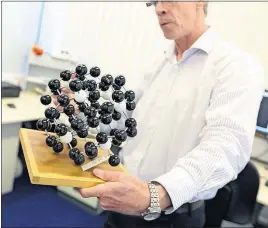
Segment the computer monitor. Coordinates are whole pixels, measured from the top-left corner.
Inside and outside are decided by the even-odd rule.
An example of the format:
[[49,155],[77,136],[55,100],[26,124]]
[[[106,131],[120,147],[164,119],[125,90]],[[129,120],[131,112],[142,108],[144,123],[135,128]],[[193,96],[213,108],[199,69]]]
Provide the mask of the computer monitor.
[[257,124],[256,131],[263,134],[268,135],[268,90],[265,90],[264,95],[263,93],[263,98],[261,102],[259,111],[257,120]]

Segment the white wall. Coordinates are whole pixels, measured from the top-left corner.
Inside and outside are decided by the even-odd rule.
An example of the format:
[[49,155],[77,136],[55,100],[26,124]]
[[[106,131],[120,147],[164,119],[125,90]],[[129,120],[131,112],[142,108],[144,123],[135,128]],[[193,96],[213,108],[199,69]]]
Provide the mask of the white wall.
[[268,90],[268,32],[267,26],[268,18],[268,2],[210,2],[208,10],[208,22],[215,27],[222,36],[227,40],[233,43],[252,54],[256,56],[260,60],[264,67],[265,71],[265,85]]
[[[147,8],[144,2],[81,2],[53,3],[47,2],[46,5],[50,5],[52,13],[53,9],[52,3],[59,6],[54,8],[54,16],[49,19],[54,22],[53,27],[58,27],[51,36],[54,40],[54,45],[69,49],[80,61],[90,66],[97,65],[105,72],[114,74],[123,73],[130,78],[134,78],[141,74],[141,65],[145,63],[150,63],[153,57],[160,54],[169,41],[165,40],[159,27],[155,16],[153,7]],[[266,76],[265,86],[268,88],[268,45],[266,45],[268,38],[268,31],[265,26],[268,19],[268,3],[262,2],[210,2],[209,7],[208,22],[216,28],[223,37],[249,52],[259,58],[265,68]],[[63,9],[59,15],[59,8]],[[56,38],[57,30],[59,35]]]
[[[81,62],[89,66],[98,65],[105,72],[115,74],[122,73],[132,79],[142,74],[141,69],[142,64],[150,64],[155,56],[161,54],[165,46],[169,41],[165,40],[157,23],[153,7],[147,8],[144,2],[45,2],[44,12],[40,37],[40,45],[48,52],[52,52],[55,47],[69,49]],[[208,22],[215,27],[223,37],[258,57],[265,67],[266,79],[265,85],[268,89],[268,47],[267,43],[268,37],[268,32],[266,24],[268,20],[268,3],[264,2],[209,2]],[[2,54],[3,58],[2,70],[8,72],[24,72],[28,52],[35,40],[38,26],[41,2],[3,2],[2,7],[3,28],[2,32],[3,44]]]
[[167,41],[163,37],[162,32],[157,24],[156,18],[154,14],[154,9],[146,7],[144,2],[68,2],[67,18],[64,35],[61,38],[62,42],[60,42],[61,46],[70,50],[79,60],[79,62],[87,64],[90,67],[94,65],[99,66],[104,73],[110,73],[114,75],[122,73],[127,77],[133,79],[141,75],[142,64],[150,64],[155,56],[161,54]]
[[37,30],[38,26],[41,3],[39,2],[2,2],[2,72],[6,73],[15,74],[22,74],[26,73],[27,56],[30,49],[34,43],[36,38]]
[[65,26],[67,26],[67,11],[68,3],[64,2],[45,2],[44,5],[44,12],[42,16],[42,21],[40,35],[40,45],[46,52],[51,53],[52,53],[53,48],[61,45],[62,39],[62,38],[65,34],[64,33]]

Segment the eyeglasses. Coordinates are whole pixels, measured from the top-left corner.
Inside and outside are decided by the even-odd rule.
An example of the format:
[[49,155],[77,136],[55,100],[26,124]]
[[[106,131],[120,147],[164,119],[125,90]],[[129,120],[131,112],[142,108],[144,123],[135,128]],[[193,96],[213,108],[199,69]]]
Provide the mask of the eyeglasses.
[[156,6],[159,1],[148,1],[150,2],[146,2],[146,6],[148,7],[152,6]]

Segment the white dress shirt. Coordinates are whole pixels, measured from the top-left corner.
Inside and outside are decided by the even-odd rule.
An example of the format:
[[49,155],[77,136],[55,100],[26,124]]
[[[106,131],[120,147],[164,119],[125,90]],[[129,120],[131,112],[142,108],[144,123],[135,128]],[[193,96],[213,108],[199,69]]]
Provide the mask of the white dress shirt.
[[[136,176],[144,181],[157,181],[167,190],[173,205],[165,213],[172,213],[185,203],[213,198],[217,192],[217,190],[236,178],[239,172],[243,170],[250,158],[255,131],[258,112],[264,89],[264,75],[262,66],[254,57],[223,41],[210,27],[188,50],[184,52],[181,60],[177,61],[174,43],[167,49],[166,53],[157,60],[153,69],[149,68],[143,79],[137,86],[126,84],[126,86],[135,91],[137,106],[133,112],[126,112],[126,116],[131,116],[136,119],[138,133],[136,137],[128,140],[119,154],[122,162],[129,173]],[[113,128],[125,129],[124,123],[126,118],[123,114],[120,121],[114,121],[109,125]],[[110,127],[101,124],[101,131],[110,133]],[[84,118],[83,114],[78,116]]]
[[174,43],[156,64],[154,69],[148,69],[150,73],[145,75],[144,79],[136,89],[127,85],[137,93],[137,105],[131,116],[137,120],[138,126],[138,136],[128,141],[120,152],[120,156],[125,167],[130,173],[145,181],[153,180],[162,184],[167,191],[172,201],[172,208],[166,213],[171,213],[187,202],[209,199],[215,196],[217,190],[236,178],[239,172],[243,170],[250,158],[251,150],[254,137],[258,111],[264,89],[264,75],[262,66],[254,57],[225,42],[210,28],[194,43],[190,49],[184,52],[181,60],[177,61],[174,52]]

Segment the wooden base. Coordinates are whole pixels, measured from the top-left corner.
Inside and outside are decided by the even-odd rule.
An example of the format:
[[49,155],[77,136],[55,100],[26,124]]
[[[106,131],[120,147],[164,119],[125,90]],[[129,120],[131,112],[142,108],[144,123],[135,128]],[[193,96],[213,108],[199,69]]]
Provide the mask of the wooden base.
[[[45,142],[46,138],[45,132],[41,131],[21,128],[19,132],[19,135],[31,182],[33,184],[57,186],[64,186],[82,188],[86,188],[94,186],[103,182],[104,181],[94,176],[92,173],[93,168],[84,172],[81,167],[74,164],[72,160],[70,159],[68,154],[69,150],[68,146],[64,143],[64,150],[58,154],[54,152],[52,148],[48,147]],[[107,170],[112,170],[126,172],[126,170],[121,163],[116,167],[111,167],[107,161],[95,167]],[[76,147],[82,151],[84,147],[85,141],[77,138],[78,144]],[[103,156],[108,155],[108,151],[106,151],[99,149],[99,156]],[[87,139],[87,141],[94,141],[94,139]],[[85,163],[90,161],[87,157]]]

